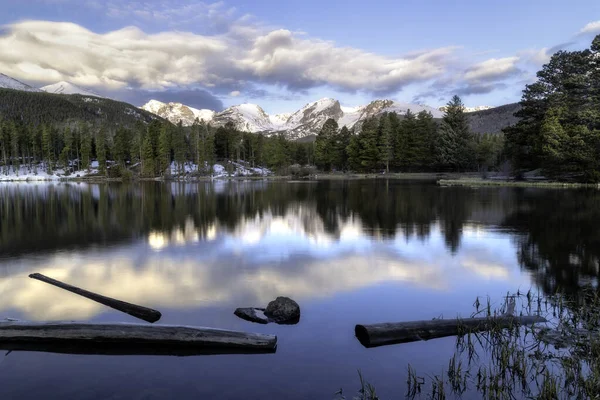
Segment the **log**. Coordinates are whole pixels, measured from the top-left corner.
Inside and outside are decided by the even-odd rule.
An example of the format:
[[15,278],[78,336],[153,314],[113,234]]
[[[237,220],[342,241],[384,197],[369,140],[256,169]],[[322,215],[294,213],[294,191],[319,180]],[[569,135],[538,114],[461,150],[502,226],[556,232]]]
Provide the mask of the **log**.
[[82,289],[62,282],[51,278],[39,273],[34,273],[29,275],[30,278],[36,279],[63,289],[94,301],[148,322],[153,323],[159,320],[162,316],[160,312],[156,310],[119,300],[105,296]]
[[506,328],[516,325],[527,325],[548,322],[545,318],[536,315],[532,316],[518,316],[504,315],[499,317],[455,319],[440,319],[394,323],[384,323],[369,325],[356,325],[355,334],[360,343],[367,348],[393,344],[404,343],[458,335],[469,332],[477,332],[491,330],[495,328]]
[[56,322],[45,323],[14,321],[0,322],[0,349],[9,350],[37,351],[73,354],[134,355],[174,355],[179,356],[217,354],[251,354],[272,353],[276,352],[277,336],[242,332],[200,327],[167,325],[154,325],[123,323],[100,324],[96,323]]

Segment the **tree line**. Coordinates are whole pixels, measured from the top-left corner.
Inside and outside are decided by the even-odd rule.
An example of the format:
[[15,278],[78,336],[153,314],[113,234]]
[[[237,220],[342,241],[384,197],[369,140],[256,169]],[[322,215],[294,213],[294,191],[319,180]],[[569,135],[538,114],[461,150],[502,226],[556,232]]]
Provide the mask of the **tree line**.
[[534,169],[541,169],[546,176],[562,180],[575,180],[589,182],[600,182],[600,34],[593,39],[590,49],[579,51],[560,51],[554,54],[546,65],[537,73],[537,81],[526,86],[520,103],[522,108],[515,115],[520,118],[516,125],[505,130],[507,151],[517,176]]
[[173,164],[177,174],[184,173],[185,164],[191,164],[198,174],[209,174],[214,163],[230,160],[242,160],[253,166],[263,166],[276,170],[294,164],[311,164],[313,160],[312,144],[287,141],[282,134],[272,137],[238,131],[231,122],[221,127],[214,127],[202,120],[198,120],[190,127],[184,127],[180,124],[174,125],[167,121],[156,119],[148,123],[138,122],[131,128],[124,125],[98,125],[86,122],[55,124],[26,124],[13,120],[0,120],[0,173],[6,174],[26,168],[29,172],[35,173],[41,170],[51,174],[60,168],[64,174],[97,168],[99,175],[110,177],[129,177],[135,170],[141,177],[155,177],[169,175]]
[[471,132],[462,101],[458,96],[454,96],[447,106],[442,121],[438,123],[429,112],[423,111],[415,115],[409,109],[405,115],[399,115],[394,112],[386,113],[367,119],[360,125],[358,134],[344,126],[340,130],[335,120],[328,119],[317,136],[315,143],[315,163],[319,168],[327,171],[336,170],[348,170],[360,172],[391,171],[413,172],[418,171],[486,171],[491,167],[498,166],[503,159],[503,135],[484,134],[480,135]]

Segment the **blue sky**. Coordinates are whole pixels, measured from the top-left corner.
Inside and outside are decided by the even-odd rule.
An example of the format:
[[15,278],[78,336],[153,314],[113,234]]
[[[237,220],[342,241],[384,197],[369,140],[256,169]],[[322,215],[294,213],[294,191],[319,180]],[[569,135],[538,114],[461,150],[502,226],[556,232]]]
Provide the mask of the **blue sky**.
[[348,106],[363,104],[379,97],[438,106],[444,104],[452,94],[460,94],[467,106],[498,105],[518,101],[524,85],[535,79],[535,73],[555,50],[586,48],[595,34],[600,34],[600,2],[593,0],[569,2],[551,0],[541,1],[357,1],[277,0],[204,2],[185,0],[170,1],[60,0],[0,1],[0,25],[0,72],[38,86],[65,80],[138,105],[152,98],[167,101],[179,101],[196,107],[217,109],[244,102],[258,103],[269,113],[292,111],[311,101],[324,97],[335,97]]

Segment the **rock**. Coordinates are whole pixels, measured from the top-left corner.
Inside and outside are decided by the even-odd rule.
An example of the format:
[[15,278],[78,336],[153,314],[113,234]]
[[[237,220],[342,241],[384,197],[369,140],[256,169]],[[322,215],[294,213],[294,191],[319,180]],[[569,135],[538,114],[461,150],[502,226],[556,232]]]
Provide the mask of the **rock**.
[[287,297],[277,297],[276,300],[270,302],[264,312],[267,317],[274,322],[281,324],[294,324],[298,322],[300,318],[300,307],[295,301]]
[[234,313],[237,316],[245,320],[262,324],[266,324],[271,321],[266,317],[264,313],[265,309],[263,308],[253,308],[237,308]]

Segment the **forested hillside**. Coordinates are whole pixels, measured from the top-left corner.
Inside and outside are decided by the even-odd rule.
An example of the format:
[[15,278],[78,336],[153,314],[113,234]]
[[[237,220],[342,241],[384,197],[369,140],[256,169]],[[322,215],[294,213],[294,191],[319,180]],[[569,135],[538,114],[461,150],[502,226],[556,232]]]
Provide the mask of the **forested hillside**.
[[473,133],[483,134],[492,133],[500,133],[508,127],[516,124],[519,119],[515,114],[519,111],[521,107],[519,103],[513,103],[484,110],[471,112],[467,113],[470,128]]
[[104,98],[78,95],[79,94],[66,95],[41,92],[30,92],[26,91],[0,88],[0,118],[27,124],[60,124],[82,122],[94,124],[115,124],[132,127],[138,121],[148,122],[159,117],[126,103]]

